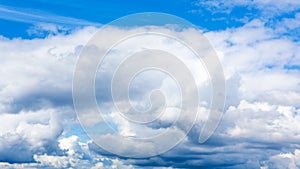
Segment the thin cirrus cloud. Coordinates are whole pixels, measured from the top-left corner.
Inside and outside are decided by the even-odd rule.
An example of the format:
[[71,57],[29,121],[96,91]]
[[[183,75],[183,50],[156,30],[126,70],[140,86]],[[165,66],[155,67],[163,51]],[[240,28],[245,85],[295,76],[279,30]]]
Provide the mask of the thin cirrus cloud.
[[27,23],[33,24],[40,23],[52,23],[66,25],[87,26],[92,26],[90,25],[96,26],[100,26],[101,24],[84,20],[74,18],[70,17],[60,16],[55,15],[41,11],[32,9],[27,9],[21,8],[11,7],[0,5],[0,18],[2,19]]

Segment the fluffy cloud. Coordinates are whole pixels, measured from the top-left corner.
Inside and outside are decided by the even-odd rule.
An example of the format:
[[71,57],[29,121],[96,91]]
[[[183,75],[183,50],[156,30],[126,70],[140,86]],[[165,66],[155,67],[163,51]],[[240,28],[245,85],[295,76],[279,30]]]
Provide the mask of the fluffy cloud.
[[34,153],[59,153],[58,143],[57,139],[65,132],[64,129],[75,122],[75,114],[72,108],[71,88],[72,70],[77,54],[81,47],[95,30],[95,28],[87,28],[68,36],[60,35],[49,37],[45,39],[35,39],[31,40],[15,39],[10,40],[2,38],[0,42],[1,50],[0,55],[1,59],[0,84],[0,124],[1,122],[0,137],[1,142],[0,149],[0,160],[10,162],[32,162]]
[[40,153],[47,152],[55,152],[57,149],[57,139],[63,131],[63,121],[59,120],[59,118],[64,118],[68,116],[62,116],[62,111],[71,112],[67,110],[43,109],[35,112],[31,111],[27,112],[23,111],[18,114],[1,114],[0,119],[1,124],[0,137],[1,142],[0,149],[0,161],[19,162],[29,162],[33,160],[32,157],[34,152]]
[[264,166],[266,169],[271,168],[286,168],[288,166],[289,169],[296,169],[300,167],[300,150],[298,149],[297,148],[294,152],[290,153],[282,153],[272,156],[265,162],[265,166]]
[[[280,26],[275,29],[268,27],[260,20],[255,20],[239,28],[234,28],[216,32],[206,32],[205,36],[209,39],[216,50],[224,67],[227,83],[227,93],[226,111],[223,119],[213,137],[204,144],[198,144],[198,137],[207,115],[207,103],[203,105],[196,125],[182,143],[170,151],[156,157],[136,159],[118,157],[103,150],[90,141],[81,141],[80,136],[68,135],[70,125],[76,123],[71,94],[73,68],[80,50],[97,29],[87,28],[73,32],[67,35],[60,35],[50,36],[45,39],[36,39],[30,40],[1,38],[0,43],[1,58],[0,77],[0,162],[1,168],[73,168],[106,168],[130,168],[142,166],[183,167],[264,168],[280,168],[284,167],[295,168],[299,167],[299,155],[300,127],[298,123],[300,119],[299,101],[300,97],[299,84],[299,70],[287,68],[292,65],[299,65],[299,42],[289,38],[282,38],[277,35]],[[114,123],[119,135],[134,136],[147,136],[155,134],[158,130],[162,131],[174,121],[176,114],[163,116],[159,122],[151,126],[142,127],[128,123],[115,112],[106,116]],[[168,80],[158,83],[145,80],[147,77],[137,82],[146,87],[138,92],[143,94],[144,90],[158,86],[172,96],[174,88],[170,89]],[[129,147],[119,147],[132,154],[137,150]],[[151,150],[151,146],[146,147],[143,145],[137,151]],[[168,113],[176,111],[176,106],[167,108]],[[24,164],[10,164],[6,162],[24,162]],[[107,136],[107,141],[111,143],[111,138]],[[264,2],[254,1],[258,5]],[[175,132],[181,132],[179,127]],[[111,34],[117,33],[112,30]]]
[[75,32],[73,34],[65,36],[63,35],[51,36],[45,39],[35,39],[31,40],[13,39],[11,40],[3,38],[0,42],[1,50],[0,54],[1,60],[0,102],[0,113],[15,113],[23,109],[42,108],[53,105],[56,106],[64,105],[72,103],[71,94],[71,87],[73,69],[76,57],[80,51],[82,45],[86,43],[95,30],[95,28],[87,28],[83,30]]
[[[269,166],[271,168],[278,168],[296,166],[298,162],[296,157],[298,144],[300,140],[299,133],[299,126],[298,122],[300,117],[299,114],[300,110],[292,106],[286,106],[272,105],[267,103],[261,102],[250,103],[246,101],[241,101],[238,106],[229,108],[225,113],[222,121],[213,137],[203,144],[198,143],[197,137],[202,127],[197,125],[191,132],[187,139],[178,146],[168,152],[156,157],[145,159],[126,160],[133,164],[140,166],[151,166],[194,167],[251,168],[257,168]],[[295,151],[295,154],[288,153]],[[282,159],[283,163],[278,159]]]
[[60,150],[64,151],[65,153],[64,154],[60,156],[56,155],[46,155],[48,154],[39,155],[35,154],[34,156],[34,160],[40,164],[42,166],[48,166],[56,168],[70,168],[78,166],[81,166],[81,168],[85,167],[87,168],[91,165],[87,159],[86,158],[87,155],[86,152],[87,145],[83,143],[79,142],[78,136],[74,136],[74,135],[69,137],[58,140]]
[[[231,97],[229,101],[236,103],[236,100],[232,100],[233,94],[240,97],[234,99],[245,99],[251,101],[265,101],[285,105],[290,105],[299,106],[299,102],[296,101],[299,99],[299,70],[295,69],[293,70],[286,68],[289,65],[299,65],[299,42],[286,38],[278,38],[275,30],[267,27],[260,20],[255,20],[242,27],[235,29],[230,29],[218,32],[209,32],[205,34],[211,41],[221,58],[225,73],[229,81],[228,86],[233,85],[230,83],[239,84],[240,85],[233,88],[228,88],[229,97]],[[259,81],[260,85],[256,85]],[[232,91],[237,89],[237,91]]]

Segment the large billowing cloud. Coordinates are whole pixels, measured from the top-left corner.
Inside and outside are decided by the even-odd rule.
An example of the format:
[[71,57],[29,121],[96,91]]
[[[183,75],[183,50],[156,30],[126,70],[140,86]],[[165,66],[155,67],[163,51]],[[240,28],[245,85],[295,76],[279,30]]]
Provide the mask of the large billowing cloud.
[[[278,37],[279,29],[291,30],[279,24],[276,28],[267,27],[261,20],[254,20],[241,27],[215,32],[206,32],[205,35],[216,49],[225,71],[227,86],[227,99],[223,119],[213,137],[203,144],[198,144],[198,136],[208,111],[205,103],[201,108],[200,115],[195,126],[181,144],[162,155],[150,158],[138,159],[122,158],[109,153],[97,146],[92,141],[81,139],[82,135],[77,136],[79,128],[73,108],[71,92],[73,71],[77,57],[81,49],[97,29],[89,27],[75,31],[67,35],[60,34],[42,39],[34,39],[30,40],[1,38],[0,43],[0,78],[0,159],[2,168],[27,168],[41,167],[60,168],[72,167],[79,168],[102,168],[106,167],[127,168],[136,166],[165,167],[191,167],[265,168],[299,168],[300,118],[299,102],[300,98],[300,77],[299,73],[300,55],[299,42],[289,37]],[[162,130],[174,120],[174,116],[164,116],[160,123],[142,128],[128,123],[112,113],[106,116],[113,121],[121,135],[133,136],[142,134],[151,135],[158,129]],[[137,92],[137,98],[148,88],[159,87],[166,90],[171,95],[174,88],[167,88],[171,83],[167,79],[161,83],[157,83],[161,77],[150,77],[155,81],[141,79],[138,84],[144,86],[143,90]],[[175,108],[170,107],[167,112],[176,112]],[[151,148],[140,146],[141,152]],[[127,148],[128,153],[132,153],[133,149]],[[116,30],[112,29],[110,33],[114,35]],[[105,95],[99,98],[107,101]],[[294,26],[299,27],[299,23],[295,22]],[[17,162],[25,164],[8,164]]]
[[1,161],[14,162],[32,162],[34,154],[52,153],[56,154],[60,152],[57,139],[64,133],[64,129],[70,124],[75,122],[76,116],[73,110],[72,106],[71,87],[73,67],[78,53],[81,47],[95,30],[94,28],[87,28],[67,36],[61,35],[45,38],[47,39],[35,39],[31,40],[15,39],[11,40],[1,37],[1,55],[0,106],[0,114],[1,128],[0,137],[1,141],[0,150],[0,157]]

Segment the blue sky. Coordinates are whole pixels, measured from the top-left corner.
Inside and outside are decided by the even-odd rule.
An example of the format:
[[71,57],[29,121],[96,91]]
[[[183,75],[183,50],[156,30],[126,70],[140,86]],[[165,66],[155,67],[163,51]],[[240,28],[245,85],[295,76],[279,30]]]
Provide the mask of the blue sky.
[[[52,23],[63,26],[67,30],[89,25],[98,26],[102,24],[106,24],[120,17],[134,13],[145,12],[160,12],[172,14],[183,18],[205,30],[221,30],[240,26],[256,18],[263,20],[267,26],[272,27],[286,18],[293,18],[299,11],[296,4],[294,9],[289,9],[286,11],[279,6],[275,6],[270,2],[265,9],[261,4],[250,1],[244,1],[249,3],[240,3],[232,4],[222,1],[217,2],[223,7],[217,7],[215,1],[194,1],[180,0],[173,2],[165,0],[159,2],[153,1],[134,1],[130,2],[124,1],[121,2],[117,0],[109,2],[105,1],[63,1],[65,2],[57,1],[11,1],[5,0],[1,2],[1,16],[0,21],[2,25],[7,25],[0,28],[0,33],[4,36],[10,38],[18,37],[27,38],[34,38],[35,35],[28,34],[28,30],[38,23]],[[297,29],[283,33],[293,36],[298,39]],[[39,36],[46,37],[46,32]],[[294,5],[291,2],[290,6]]]
[[[173,2],[165,0],[159,2],[153,1],[120,1],[116,0],[108,2],[106,1],[62,1],[7,1],[1,1],[1,24],[6,26],[1,27],[1,33],[7,37],[11,38],[15,37],[34,38],[33,36],[28,36],[27,30],[34,24],[42,22],[49,23],[53,23],[65,26],[68,28],[72,28],[80,26],[106,24],[120,17],[134,13],[145,12],[160,12],[172,14],[183,18],[202,28],[209,30],[219,30],[228,28],[241,26],[248,21],[258,17],[267,21],[267,23],[276,22],[284,17],[293,17],[297,10],[286,13],[287,12],[280,13],[274,18],[265,14],[257,8],[245,5],[241,5],[234,7],[225,7],[225,9],[198,7],[201,5],[196,1],[192,1],[180,0]],[[14,27],[13,32],[10,28]]]
[[[275,1],[255,0],[211,0],[207,1],[197,0],[156,1],[140,0],[85,1],[33,0],[24,1],[10,0],[1,0],[0,5],[0,154],[0,168],[141,168],[258,168],[263,169],[284,168],[295,169],[300,168],[300,58],[300,2],[296,0]],[[183,18],[195,25],[211,43],[223,67],[226,84],[226,99],[223,118],[213,136],[203,144],[198,143],[198,136],[208,111],[208,101],[199,107],[200,118],[185,139],[173,149],[157,156],[144,158],[127,158],[110,153],[98,146],[87,136],[77,120],[72,98],[72,80],[76,61],[85,45],[101,27],[121,17],[140,12],[159,12],[171,14]],[[99,99],[99,105],[108,112],[107,117],[118,134],[135,136],[139,133],[150,134],[169,125],[174,117],[170,116],[150,127],[142,128],[129,124],[116,116],[109,106],[110,90],[106,89]],[[164,82],[160,76],[146,76],[136,83],[138,89],[134,95],[139,99],[142,93],[155,87],[166,90],[167,95],[176,100],[175,89],[166,78]],[[207,86],[200,78],[198,88],[207,97]],[[109,30],[108,36],[118,35],[123,28]],[[192,39],[197,36],[193,31],[181,32]],[[190,69],[197,72],[199,69],[192,59]],[[134,153],[134,149],[118,147],[129,154]],[[150,146],[142,146],[140,151],[151,151]],[[177,112],[173,107],[169,107],[168,112]],[[105,130],[104,124],[96,126]],[[174,48],[174,52],[183,52],[179,49]],[[93,118],[86,120],[93,123]]]

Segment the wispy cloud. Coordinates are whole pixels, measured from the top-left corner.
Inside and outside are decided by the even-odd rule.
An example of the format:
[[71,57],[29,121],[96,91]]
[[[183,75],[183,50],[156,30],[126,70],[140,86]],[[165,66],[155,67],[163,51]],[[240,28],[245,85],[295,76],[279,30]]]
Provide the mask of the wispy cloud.
[[300,9],[300,1],[290,0],[283,1],[279,0],[270,1],[260,0],[234,0],[230,1],[222,0],[210,0],[206,1],[200,0],[196,2],[193,3],[197,6],[205,7],[206,9],[211,10],[214,12],[231,12],[234,8],[241,7],[245,7],[249,9],[254,9],[259,10],[264,17],[272,17],[277,16],[283,13],[290,12]]
[[47,13],[43,11],[32,9],[27,9],[12,7],[0,5],[0,18],[2,19],[20,22],[33,24],[40,23],[50,23],[63,25],[86,26],[100,26],[101,24],[80,19],[69,17],[61,16],[49,13]]

